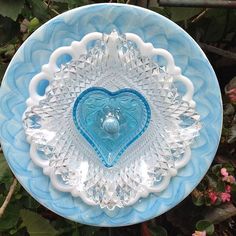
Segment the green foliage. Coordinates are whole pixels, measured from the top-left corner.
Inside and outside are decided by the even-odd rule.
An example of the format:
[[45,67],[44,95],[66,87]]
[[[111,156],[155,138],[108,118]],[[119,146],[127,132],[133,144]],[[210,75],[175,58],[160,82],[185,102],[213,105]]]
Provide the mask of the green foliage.
[[152,228],[149,228],[149,232],[150,231],[152,236],[168,236],[167,230],[163,227],[160,225],[158,225]]
[[10,170],[7,163],[6,162],[5,158],[3,157],[3,153],[0,153],[0,165],[1,169],[0,174],[0,183],[9,184],[11,180],[12,175],[11,174]]
[[[232,201],[232,192],[236,185],[234,175],[235,177],[235,169],[230,163],[226,163],[224,164],[219,164],[213,165],[197,188],[192,192],[192,198],[193,202],[196,206],[200,206],[204,205],[209,206],[215,205],[216,206],[220,204],[225,202],[224,198],[222,201],[222,193],[229,193]],[[222,168],[226,170],[228,174],[228,178],[223,176],[221,172]]]
[[204,9],[200,8],[189,8],[181,7],[183,8],[175,7],[171,7],[167,8],[167,10],[169,13],[171,21],[172,19],[174,22],[178,22],[187,20],[192,18],[197,15],[201,13]]
[[[0,45],[2,45],[10,41],[19,33],[20,29],[20,27],[18,23],[14,21],[7,17],[4,17],[0,15],[0,36],[1,34],[0,41]],[[9,33],[6,33],[7,32]]]
[[24,0],[20,0],[14,1],[16,0],[10,0],[6,1],[4,0],[0,0],[0,15],[8,17],[15,21],[17,21],[16,20],[18,16],[21,12],[24,6]]
[[[8,205],[4,214],[0,221],[0,232],[3,231],[5,231],[14,227],[15,227],[18,221],[19,217],[19,213],[20,209],[18,205],[13,202]],[[4,200],[4,196],[2,195],[0,195],[0,204],[1,206]]]
[[34,17],[29,23],[28,28],[29,32],[31,33],[35,31],[40,25],[40,20],[39,22],[38,18]]
[[30,4],[30,6],[32,11],[32,15],[39,19],[39,20],[43,22],[49,19],[49,12],[47,6],[45,5],[43,1],[33,0],[27,2],[31,3]]
[[38,214],[28,210],[23,209],[20,211],[20,215],[22,219],[22,227],[26,227],[29,234],[35,236],[40,236],[45,235],[50,236],[54,236],[58,234],[58,231],[55,230],[49,222],[49,221],[44,218]]
[[233,203],[236,204],[236,185],[232,186],[231,194]]
[[206,231],[207,235],[212,235],[214,232],[214,225],[210,222],[205,220],[201,220],[197,222],[196,225],[196,229],[199,231]]
[[206,200],[205,198],[202,194],[197,196],[193,195],[192,198],[193,203],[197,206],[201,206],[204,205],[204,204]]

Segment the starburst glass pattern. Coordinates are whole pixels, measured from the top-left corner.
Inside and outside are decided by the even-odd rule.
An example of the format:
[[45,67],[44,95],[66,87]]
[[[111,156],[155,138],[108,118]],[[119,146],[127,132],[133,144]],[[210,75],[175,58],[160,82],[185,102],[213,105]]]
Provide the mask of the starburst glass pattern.
[[[123,207],[134,204],[140,197],[145,197],[150,193],[158,193],[166,188],[171,177],[176,175],[178,168],[185,166],[191,155],[191,146],[200,129],[200,118],[191,102],[183,98],[184,94],[175,81],[175,75],[168,71],[165,66],[159,66],[152,57],[143,55],[137,44],[113,31],[112,35],[116,34],[115,43],[111,44],[112,39],[109,35],[91,44],[87,51],[75,59],[61,66],[59,71],[55,73],[44,95],[37,104],[29,105],[23,116],[24,127],[28,140],[35,149],[38,158],[42,159],[47,164],[45,174],[53,172],[60,184],[65,187],[65,191],[71,192],[73,196],[80,197],[88,204],[95,205],[112,210],[116,207]],[[75,101],[83,92],[92,87],[103,88],[112,92],[123,89],[131,89],[136,91],[144,97],[149,105],[152,114],[149,125],[143,134],[125,150],[120,158],[112,168],[106,168],[98,157],[96,152],[82,135],[78,131],[74,123],[72,112]],[[111,49],[111,45],[116,46]]]

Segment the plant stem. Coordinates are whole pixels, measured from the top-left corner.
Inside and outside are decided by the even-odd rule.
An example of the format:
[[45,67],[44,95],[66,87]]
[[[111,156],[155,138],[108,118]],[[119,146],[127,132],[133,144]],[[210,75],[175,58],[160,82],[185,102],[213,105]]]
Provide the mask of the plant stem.
[[208,8],[203,11],[198,15],[196,15],[198,16],[194,18],[191,22],[192,23],[196,22],[197,21],[207,13],[209,9]]
[[54,9],[50,7],[50,3],[51,5],[50,0],[48,3],[44,2],[43,2],[49,10],[53,12],[54,14],[58,15],[61,14]]
[[10,187],[9,191],[5,199],[5,200],[2,205],[0,209],[0,218],[2,217],[5,211],[5,210],[11,199],[17,184],[17,181],[15,177],[13,181],[13,182]]
[[110,226],[108,229],[108,236],[112,236],[112,231]]
[[222,48],[218,48],[214,46],[203,43],[199,43],[200,47],[204,50],[214,53],[221,56],[235,60],[236,60],[236,53],[235,53],[221,49]]
[[188,7],[196,7],[213,8],[236,8],[236,2],[234,1],[220,0],[222,1],[216,0],[180,0],[158,0],[159,6],[165,6]]

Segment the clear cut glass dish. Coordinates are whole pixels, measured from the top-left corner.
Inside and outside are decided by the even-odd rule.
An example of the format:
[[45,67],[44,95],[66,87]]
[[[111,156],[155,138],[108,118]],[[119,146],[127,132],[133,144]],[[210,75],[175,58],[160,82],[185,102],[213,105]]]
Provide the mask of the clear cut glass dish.
[[[88,204],[95,205],[112,210],[116,207],[121,208],[134,204],[137,200],[151,193],[157,193],[162,191],[167,187],[171,177],[177,174],[178,169],[186,165],[191,157],[191,146],[200,129],[200,117],[195,110],[195,102],[191,99],[194,92],[192,82],[181,74],[181,70],[175,66],[173,58],[168,51],[154,48],[151,44],[144,43],[137,35],[128,33],[120,35],[114,30],[110,34],[92,33],[86,36],[79,42],[74,42],[67,48],[58,48],[51,56],[48,64],[43,66],[41,72],[33,78],[29,87],[30,97],[27,101],[28,107],[23,116],[24,128],[31,147],[31,157],[33,161],[44,169],[44,173],[50,176],[53,185],[58,190],[71,192],[72,196],[80,197]],[[45,78],[50,81],[43,96],[37,95],[37,87]],[[60,56],[68,54],[73,58],[68,62],[58,67],[55,63]],[[152,57],[161,55],[166,61],[166,66],[160,66]],[[177,80],[184,89],[177,85]]]

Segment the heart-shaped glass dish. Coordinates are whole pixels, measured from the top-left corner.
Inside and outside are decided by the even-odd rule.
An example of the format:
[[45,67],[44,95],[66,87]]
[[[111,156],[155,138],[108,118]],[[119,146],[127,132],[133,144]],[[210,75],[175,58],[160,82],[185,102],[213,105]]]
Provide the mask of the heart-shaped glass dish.
[[73,118],[76,126],[80,132],[88,141],[96,151],[101,160],[106,167],[113,167],[128,147],[146,131],[150,121],[151,111],[149,106],[144,97],[135,90],[129,89],[121,89],[115,92],[111,92],[103,88],[91,87],[80,94],[75,101],[73,107]]
[[[1,135],[4,152],[13,171],[27,190],[39,201],[50,209],[66,217],[83,223],[107,226],[115,226],[136,223],[157,216],[175,205],[185,197],[201,179],[209,166],[217,147],[221,128],[221,104],[219,88],[213,71],[209,63],[200,49],[190,37],[176,25],[165,18],[149,11],[135,7],[116,4],[101,4],[77,9],[62,15],[49,22],[30,37],[16,55],[11,63],[4,80],[1,91]],[[182,69],[182,73],[191,80],[195,89],[193,99],[196,103],[196,111],[200,115],[202,127],[199,137],[191,148],[191,158],[186,166],[177,173],[173,170],[172,175],[178,174],[170,182],[166,190],[157,194],[143,194],[139,200],[125,206],[121,203],[121,208],[117,207],[113,210],[107,210],[106,206],[97,206],[86,201],[87,197],[81,201],[79,191],[71,192],[55,180],[58,185],[57,191],[52,185],[48,177],[49,169],[44,168],[44,172],[31,163],[29,146],[26,141],[22,124],[21,117],[26,108],[25,102],[28,97],[29,82],[41,71],[41,66],[47,63],[54,50],[65,45],[70,45],[72,41],[80,39],[88,33],[96,31],[109,34],[114,29],[122,33],[133,32],[147,42],[152,43],[155,48],[162,48],[168,50],[173,56],[177,65]],[[98,158],[93,158],[91,166],[105,168]],[[112,87],[107,87],[108,90],[114,92],[123,87],[116,84]],[[87,163],[81,162],[80,170],[86,170]],[[88,144],[81,139],[81,150]],[[66,72],[70,72],[67,65],[63,70],[66,79]],[[180,86],[179,91],[183,98],[185,93]],[[121,157],[122,162],[127,163],[128,157]],[[137,145],[141,143],[141,138],[145,138],[145,133],[137,141]],[[157,57],[154,61],[163,66],[161,61]],[[92,191],[90,196],[96,200],[96,196]],[[18,128],[10,131],[9,126]],[[133,163],[133,167],[137,169],[137,163]],[[60,174],[64,169],[57,168]],[[66,136],[62,136],[64,141],[68,140]],[[119,166],[119,160],[114,168]],[[44,167],[44,162],[38,164]],[[88,173],[99,173],[100,169],[95,172]],[[103,84],[97,85],[104,88]],[[42,39],[46,43],[41,43]],[[72,168],[74,163],[70,163]],[[50,177],[54,178],[53,173]],[[120,176],[124,178],[125,174]],[[101,20],[93,20],[98,18]],[[142,165],[142,169],[146,166]],[[113,171],[110,176],[113,176]]]

